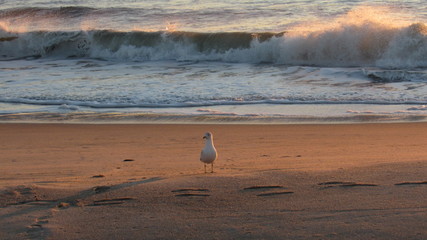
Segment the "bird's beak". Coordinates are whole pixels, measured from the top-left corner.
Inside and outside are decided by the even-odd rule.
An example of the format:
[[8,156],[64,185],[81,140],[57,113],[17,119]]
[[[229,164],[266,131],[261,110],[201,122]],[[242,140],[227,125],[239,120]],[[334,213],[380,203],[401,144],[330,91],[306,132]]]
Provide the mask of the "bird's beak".
[[207,137],[205,136],[203,136],[203,139],[207,139]]

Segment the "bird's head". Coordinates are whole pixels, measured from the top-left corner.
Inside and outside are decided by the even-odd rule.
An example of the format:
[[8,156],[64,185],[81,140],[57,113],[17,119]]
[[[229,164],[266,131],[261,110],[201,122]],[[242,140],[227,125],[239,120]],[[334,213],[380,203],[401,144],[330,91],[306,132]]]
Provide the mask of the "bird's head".
[[207,139],[205,140],[209,139],[212,139],[212,133],[208,132],[204,134],[203,139]]

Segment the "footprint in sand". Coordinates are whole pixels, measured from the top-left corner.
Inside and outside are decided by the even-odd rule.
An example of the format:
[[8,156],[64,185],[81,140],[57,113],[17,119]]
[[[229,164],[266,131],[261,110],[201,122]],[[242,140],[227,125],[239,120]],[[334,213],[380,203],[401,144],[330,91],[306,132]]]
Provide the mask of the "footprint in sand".
[[245,188],[243,189],[246,190],[264,190],[273,189],[284,188],[283,186],[275,185],[264,186],[260,186],[256,185],[258,186],[253,186]]
[[412,185],[427,185],[427,181],[422,181],[418,182],[404,182],[393,184],[397,186]]
[[180,194],[177,194],[174,196],[179,197],[193,197],[191,196],[200,197],[205,197],[210,196],[209,194],[205,194],[191,193],[184,193]]
[[96,206],[111,205],[123,204],[124,203],[127,201],[135,200],[135,198],[129,197],[122,197],[120,198],[105,199],[97,200],[94,201],[92,206]]
[[29,239],[43,239],[42,237],[44,234],[44,229],[42,224],[35,222],[37,223],[31,224],[33,225],[28,226],[26,232]]
[[103,178],[106,176],[101,174],[99,175],[95,175],[90,178]]
[[289,191],[280,191],[278,192],[274,192],[262,193],[255,195],[258,196],[262,196],[260,197],[268,196],[283,195],[288,194],[292,194],[295,192]]
[[174,196],[179,197],[206,197],[211,195],[204,193],[205,192],[209,192],[209,190],[208,189],[198,188],[184,188],[182,189],[172,190],[173,193],[179,193]]
[[107,186],[97,186],[92,189],[95,193],[99,194],[97,193],[101,193],[107,191],[111,189],[111,187]]
[[46,228],[42,225],[50,223],[49,222],[49,219],[53,216],[49,215],[45,215],[47,216],[36,217],[32,225],[27,226],[26,234],[27,234],[28,239],[45,239],[47,233],[46,232]]
[[[242,189],[245,191],[249,191],[253,190],[258,191],[266,191],[276,189],[285,189],[285,187],[277,185],[258,186],[257,184],[257,186],[253,186]],[[295,192],[289,191],[274,191],[272,192],[265,192],[257,194],[256,196],[264,197],[267,196],[272,196],[281,195],[292,194]]]
[[358,187],[371,187],[378,186],[377,184],[365,183],[348,182],[338,181],[332,181],[328,182],[318,183],[318,185],[323,186],[323,188],[341,187],[345,188]]
[[0,199],[2,199],[1,204],[0,202],[0,207],[11,205],[18,205],[30,203],[39,200],[39,196],[38,198],[36,191],[32,187],[22,186],[18,186],[14,188],[8,188],[2,191],[0,191]]

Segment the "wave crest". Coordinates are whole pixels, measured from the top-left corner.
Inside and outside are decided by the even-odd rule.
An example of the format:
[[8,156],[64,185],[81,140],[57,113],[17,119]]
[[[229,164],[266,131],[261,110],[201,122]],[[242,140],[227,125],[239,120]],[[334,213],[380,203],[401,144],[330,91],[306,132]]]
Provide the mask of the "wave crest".
[[334,66],[350,67],[355,66],[375,66],[393,68],[406,67],[410,68],[427,67],[427,25],[418,22],[402,28],[389,27],[373,22],[366,22],[358,25],[350,24],[341,27],[303,35],[295,35],[287,32],[275,33],[228,32],[207,33],[187,32],[144,32],[140,31],[120,32],[101,30],[60,32],[50,32],[46,31],[36,32],[12,33],[0,29],[0,57],[5,60],[30,57],[57,57],[61,58],[76,57],[102,58],[107,60],[130,61],[174,60],[181,61],[219,61],[245,63],[258,63],[262,62],[293,65]]

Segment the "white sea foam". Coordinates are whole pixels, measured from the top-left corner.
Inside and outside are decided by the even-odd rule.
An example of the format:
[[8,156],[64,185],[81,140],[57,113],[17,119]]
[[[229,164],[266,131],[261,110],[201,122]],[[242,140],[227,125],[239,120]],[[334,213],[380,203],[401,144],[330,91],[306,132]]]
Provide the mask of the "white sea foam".
[[231,116],[235,116],[239,114],[232,112],[225,112],[217,110],[211,109],[197,109],[196,111],[204,114],[219,115]]
[[[169,61],[122,63],[94,60],[58,60],[20,61],[2,62],[0,78],[8,80],[0,83],[0,102],[42,105],[51,105],[84,106],[96,109],[109,108],[138,108],[193,107],[224,105],[243,105],[264,103],[273,104],[336,104],[366,103],[377,104],[426,104],[427,82],[421,78],[427,75],[426,70],[409,71],[351,68],[331,68],[273,65],[236,64],[204,62],[195,63]],[[392,76],[405,76],[403,79]]]
[[414,111],[427,111],[427,105],[423,105],[419,106],[416,106],[408,108],[407,109],[407,110]]

